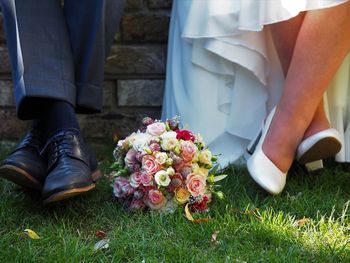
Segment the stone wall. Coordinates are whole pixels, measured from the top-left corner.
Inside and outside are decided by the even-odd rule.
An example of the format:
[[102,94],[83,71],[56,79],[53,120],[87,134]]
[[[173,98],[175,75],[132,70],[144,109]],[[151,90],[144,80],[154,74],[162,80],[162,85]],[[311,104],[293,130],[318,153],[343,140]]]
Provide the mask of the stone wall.
[[[119,31],[115,38],[115,42],[106,63],[105,70],[103,113],[92,115],[80,115],[79,119],[82,130],[85,136],[92,140],[98,140],[111,139],[115,133],[122,137],[137,128],[139,121],[145,116],[149,116],[159,118],[161,108],[164,85],[168,29],[170,17],[170,11],[172,0],[127,0],[126,7]],[[2,18],[0,15],[0,140],[18,140],[30,123],[17,120],[14,105],[10,68],[2,24]]]

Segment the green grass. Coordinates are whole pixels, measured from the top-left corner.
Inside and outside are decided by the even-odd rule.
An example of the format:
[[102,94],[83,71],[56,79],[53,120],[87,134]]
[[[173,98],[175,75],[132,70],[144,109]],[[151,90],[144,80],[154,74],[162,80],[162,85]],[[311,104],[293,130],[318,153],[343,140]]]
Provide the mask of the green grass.
[[[230,174],[223,189],[227,196],[225,201],[217,203],[210,213],[212,220],[206,223],[196,224],[189,222],[180,210],[174,214],[144,213],[128,213],[113,201],[108,179],[104,179],[98,184],[97,189],[77,198],[48,206],[42,204],[39,194],[24,191],[12,184],[1,180],[0,185],[0,262],[182,262],[350,262],[350,220],[349,216],[350,182],[349,167],[328,162],[328,168],[310,175],[299,167],[295,167],[289,176],[286,189],[280,196],[274,197],[265,193],[256,186],[249,177],[245,169],[231,168],[226,171]],[[104,230],[110,240],[110,248],[94,253],[93,248],[95,243],[100,240],[94,233],[98,230]],[[111,162],[111,149],[99,147],[98,152],[104,171],[108,173],[108,167]],[[43,238],[39,240],[31,240],[22,234],[25,228],[33,229]],[[0,152],[0,159],[4,158],[10,149],[3,146]],[[219,231],[216,242],[211,242],[211,236],[215,231]],[[298,220],[304,218],[309,219],[304,225],[298,224]]]

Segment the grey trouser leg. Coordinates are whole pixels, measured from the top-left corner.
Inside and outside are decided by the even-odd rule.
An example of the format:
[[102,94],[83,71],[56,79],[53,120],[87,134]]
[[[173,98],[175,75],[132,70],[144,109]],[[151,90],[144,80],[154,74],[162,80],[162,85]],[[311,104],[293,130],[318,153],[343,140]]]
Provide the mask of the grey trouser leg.
[[18,118],[25,119],[35,118],[40,112],[40,100],[45,99],[53,99],[64,100],[76,107],[77,112],[93,113],[101,110],[102,92],[101,86],[103,79],[103,67],[106,56],[109,50],[122,13],[124,0],[66,0],[64,8],[61,7],[59,0],[0,0],[0,4],[4,17],[7,42],[11,61],[14,84],[14,89]]
[[76,111],[80,113],[85,113],[100,112],[102,105],[102,91],[101,87],[104,76],[104,68],[105,60],[111,48],[115,34],[117,30],[121,18],[124,5],[124,0],[65,0],[64,12],[68,28],[72,50],[75,68],[75,81],[77,89]]

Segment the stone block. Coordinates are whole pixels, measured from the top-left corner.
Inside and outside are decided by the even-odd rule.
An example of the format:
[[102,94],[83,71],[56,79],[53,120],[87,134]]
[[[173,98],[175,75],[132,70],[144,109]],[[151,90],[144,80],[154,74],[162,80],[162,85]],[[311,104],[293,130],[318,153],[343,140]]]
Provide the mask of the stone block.
[[126,0],[125,11],[126,12],[133,11],[137,11],[142,10],[144,6],[143,4],[143,0]]
[[117,106],[116,91],[117,89],[116,84],[117,86],[116,81],[104,81],[102,88],[103,88],[103,108],[108,109],[112,108]]
[[14,106],[13,87],[12,81],[0,80],[0,107],[3,106],[9,107],[10,106]]
[[160,108],[124,108],[120,109],[117,109],[113,111],[104,112],[100,114],[90,115],[79,115],[79,121],[82,132],[87,139],[94,140],[110,140],[112,144],[114,135],[117,134],[119,139],[121,139],[128,135],[132,132],[136,131],[139,127],[142,119],[147,116],[154,118],[160,118],[160,114],[161,112]]
[[22,121],[17,119],[16,112],[14,108],[6,108],[0,110],[0,141],[7,140],[12,140],[16,141],[20,139],[24,134],[28,128],[30,124],[30,122],[26,121]]
[[3,17],[1,13],[0,14],[0,43],[1,43],[5,42],[5,38],[4,25]]
[[165,43],[168,38],[168,33],[169,23],[170,19],[168,14],[126,14],[123,18],[122,23],[123,41],[126,42],[161,42]]
[[110,54],[107,59],[105,67],[105,73],[108,74],[163,74],[165,73],[166,57],[166,45],[147,45],[128,46],[116,45],[113,46]]
[[171,8],[172,2],[174,1],[170,0],[147,0],[148,6],[151,9],[167,9]]
[[160,106],[162,105],[163,94],[165,82],[164,80],[119,80],[118,83],[118,106]]
[[7,47],[5,45],[1,45],[0,48],[0,73],[10,73],[11,71],[10,59],[8,53]]

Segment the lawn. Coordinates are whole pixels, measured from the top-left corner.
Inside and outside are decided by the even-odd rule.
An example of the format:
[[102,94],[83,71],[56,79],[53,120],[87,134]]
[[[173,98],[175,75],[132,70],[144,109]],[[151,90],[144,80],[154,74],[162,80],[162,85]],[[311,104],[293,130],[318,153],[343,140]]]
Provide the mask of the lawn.
[[[229,177],[225,182],[223,190],[226,194],[226,200],[216,203],[210,213],[211,221],[199,224],[192,223],[185,218],[182,211],[171,214],[147,213],[132,213],[125,211],[113,201],[109,182],[106,177],[98,184],[95,190],[74,199],[46,206],[41,203],[40,194],[27,191],[5,181],[0,180],[0,262],[230,262],[350,262],[350,216],[349,212],[350,180],[349,166],[335,164],[329,160],[326,164],[328,168],[311,174],[296,165],[289,175],[286,189],[280,196],[274,197],[267,194],[257,187],[243,168],[232,167],[227,170]],[[108,174],[111,161],[111,148],[100,146],[96,147],[103,170]],[[102,239],[95,234],[100,230],[106,232],[110,247],[94,252],[94,244]],[[31,239],[22,234],[25,228],[33,229],[42,237],[38,240]],[[5,157],[11,148],[1,145],[0,160]],[[217,234],[216,238],[212,238],[213,233]]]

